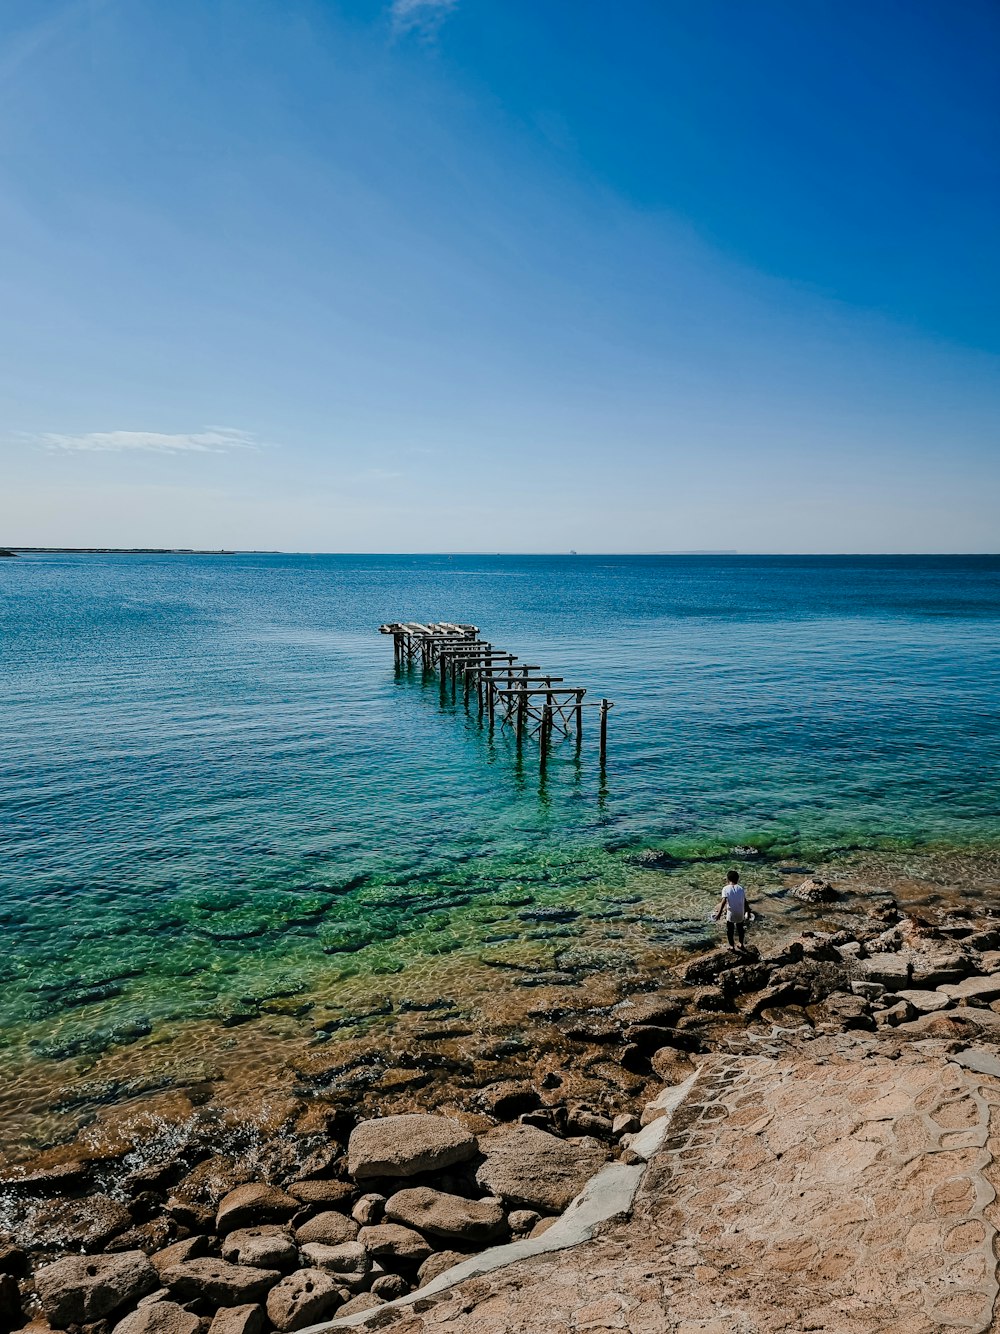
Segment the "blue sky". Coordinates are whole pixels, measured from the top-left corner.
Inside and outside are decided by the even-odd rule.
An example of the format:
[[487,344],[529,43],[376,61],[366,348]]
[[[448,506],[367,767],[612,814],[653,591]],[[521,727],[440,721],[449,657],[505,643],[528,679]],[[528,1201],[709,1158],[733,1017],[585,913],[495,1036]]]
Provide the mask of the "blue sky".
[[1000,548],[1000,11],[992,1],[644,0],[540,4],[532,0],[4,0],[0,27],[0,543],[193,545],[343,551],[495,550],[994,551]]

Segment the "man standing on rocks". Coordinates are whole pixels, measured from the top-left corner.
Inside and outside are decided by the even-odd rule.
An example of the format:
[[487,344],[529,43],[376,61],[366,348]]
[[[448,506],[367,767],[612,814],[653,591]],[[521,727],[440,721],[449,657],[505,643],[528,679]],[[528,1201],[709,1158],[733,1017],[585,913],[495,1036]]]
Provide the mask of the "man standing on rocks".
[[713,919],[718,921],[725,909],[727,935],[730,948],[735,949],[734,932],[738,937],[740,950],[745,949],[745,924],[748,905],[744,888],[740,883],[739,871],[731,870],[727,874],[727,883],[723,890],[720,903]]

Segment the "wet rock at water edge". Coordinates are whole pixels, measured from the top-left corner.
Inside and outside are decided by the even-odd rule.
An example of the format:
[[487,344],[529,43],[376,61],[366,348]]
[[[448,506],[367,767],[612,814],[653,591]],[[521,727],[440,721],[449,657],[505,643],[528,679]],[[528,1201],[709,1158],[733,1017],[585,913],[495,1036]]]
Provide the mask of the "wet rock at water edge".
[[387,1219],[407,1226],[434,1237],[469,1242],[489,1241],[506,1230],[505,1214],[501,1204],[495,1200],[471,1200],[428,1187],[415,1187],[401,1190],[387,1200],[385,1211]]
[[583,1188],[587,1181],[607,1160],[607,1152],[597,1145],[573,1144],[540,1130],[526,1126],[501,1127],[480,1138],[480,1149],[486,1159],[477,1169],[476,1178],[481,1186],[515,1207],[533,1208],[544,1214],[560,1213]]
[[186,1261],[165,1270],[160,1277],[165,1285],[185,1300],[203,1298],[216,1306],[247,1304],[261,1301],[282,1276],[280,1271],[240,1266],[211,1257]]
[[343,1207],[348,1207],[355,1194],[354,1188],[348,1183],[334,1180],[304,1180],[291,1183],[287,1188],[289,1194],[304,1204],[321,1205],[336,1209]]
[[78,1200],[57,1200],[44,1204],[35,1215],[34,1229],[40,1246],[44,1248],[70,1248],[75,1250],[98,1251],[105,1247],[113,1238],[131,1227],[133,1220],[127,1209],[118,1202],[103,1194],[94,1194]]
[[348,1146],[348,1171],[355,1180],[392,1177],[407,1177],[468,1161],[477,1151],[477,1138],[458,1122],[449,1117],[414,1113],[397,1115],[359,1122],[351,1134]]
[[810,904],[835,902],[843,896],[839,893],[829,881],[813,876],[804,880],[791,891],[791,897]]
[[267,1298],[266,1309],[270,1321],[281,1334],[301,1329],[331,1316],[350,1294],[338,1284],[334,1276],[315,1269],[302,1269],[283,1279],[272,1288]]
[[187,1311],[178,1303],[166,1300],[140,1307],[116,1325],[113,1334],[199,1334],[201,1323],[199,1317]]
[[34,1277],[43,1311],[53,1329],[65,1329],[68,1324],[80,1325],[88,1324],[111,1315],[157,1288],[160,1284],[157,1272],[142,1252],[134,1251],[102,1256],[75,1256],[56,1261],[39,1269]]
[[0,1274],[0,1329],[5,1331],[19,1328],[22,1323],[21,1298],[17,1280],[12,1274]]

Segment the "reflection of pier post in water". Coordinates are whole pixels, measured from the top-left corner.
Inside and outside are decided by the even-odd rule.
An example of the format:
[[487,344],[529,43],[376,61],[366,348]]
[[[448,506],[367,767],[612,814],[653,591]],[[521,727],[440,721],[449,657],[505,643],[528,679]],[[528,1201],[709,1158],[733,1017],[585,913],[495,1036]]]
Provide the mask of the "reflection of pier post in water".
[[585,688],[564,686],[562,677],[531,674],[540,672],[539,666],[520,663],[517,656],[495,648],[490,642],[479,640],[479,628],[465,623],[384,623],[379,632],[393,635],[395,665],[399,667],[419,661],[425,671],[438,671],[442,703],[450,685],[452,700],[456,699],[460,679],[464,706],[468,709],[473,685],[476,691],[479,718],[486,713],[491,731],[498,718],[501,728],[511,726],[520,750],[525,738],[538,737],[541,766],[545,767],[555,733],[575,737],[577,755],[582,745],[584,707],[599,709],[599,761],[603,771],[607,754],[607,717],[613,703],[605,698],[598,703],[584,702]]

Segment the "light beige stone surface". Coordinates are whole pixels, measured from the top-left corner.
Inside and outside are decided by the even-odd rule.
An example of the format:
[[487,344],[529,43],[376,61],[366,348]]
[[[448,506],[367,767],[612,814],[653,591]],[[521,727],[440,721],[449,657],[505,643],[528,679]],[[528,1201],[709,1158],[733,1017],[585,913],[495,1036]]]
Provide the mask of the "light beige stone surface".
[[525,1261],[406,1306],[379,1309],[378,1328],[404,1334],[458,1331],[469,1334],[556,1334],[619,1330],[645,1334],[791,1334],[806,1330],[837,1334],[931,1334],[995,1330],[997,1187],[1000,1182],[1000,1078],[949,1061],[947,1053],[909,1050],[890,1060],[873,1041],[858,1038],[810,1059],[809,1044],[776,1057],[716,1056],[705,1058],[692,1090],[674,1116],[662,1148],[653,1155],[630,1220],[608,1225],[595,1239],[578,1247]]

